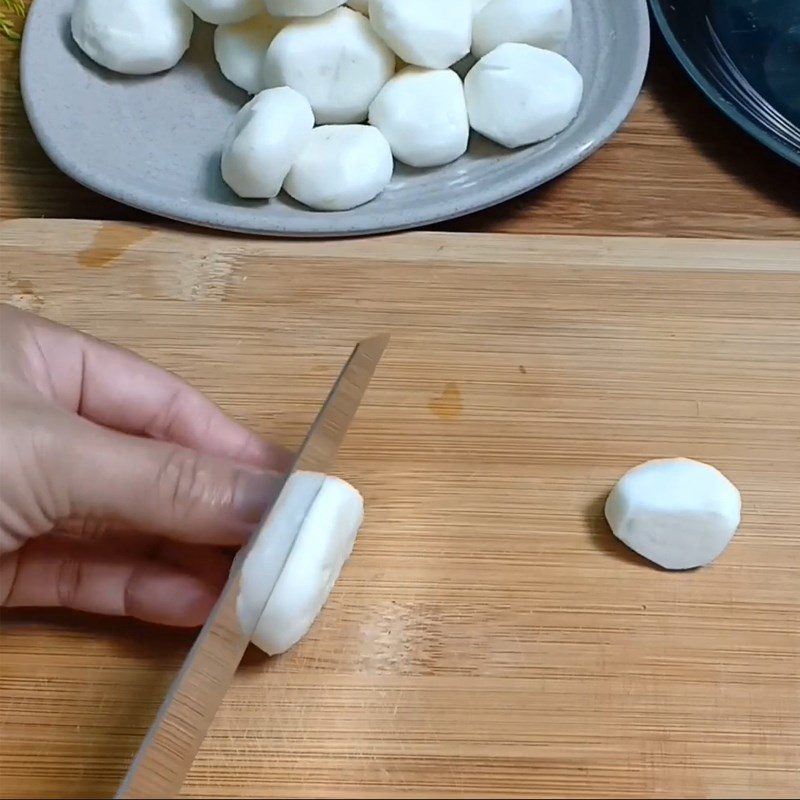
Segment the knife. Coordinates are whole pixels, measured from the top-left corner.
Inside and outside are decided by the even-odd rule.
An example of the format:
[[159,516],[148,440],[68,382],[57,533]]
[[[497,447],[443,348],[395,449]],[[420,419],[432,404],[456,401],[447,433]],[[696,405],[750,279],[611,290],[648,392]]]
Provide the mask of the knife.
[[284,480],[281,492],[286,491],[288,479],[298,471],[314,473],[300,497],[302,513],[293,513],[291,520],[283,519],[276,526],[273,514],[269,510],[248,543],[237,556],[226,584],[166,696],[115,797],[122,799],[176,797],[255,630],[261,613],[240,619],[237,610],[242,574],[242,566],[256,539],[266,534],[272,556],[263,575],[256,606],[265,609],[296,540],[304,519],[322,486],[325,473],[330,471],[342,441],[350,425],[389,339],[389,335],[380,335],[359,342],[338,377]]

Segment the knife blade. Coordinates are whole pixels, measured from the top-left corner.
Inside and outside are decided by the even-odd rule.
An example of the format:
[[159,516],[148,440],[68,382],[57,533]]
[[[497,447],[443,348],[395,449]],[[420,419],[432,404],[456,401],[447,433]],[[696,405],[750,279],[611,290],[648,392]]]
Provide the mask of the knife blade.
[[[178,793],[255,630],[260,613],[241,618],[237,611],[242,575],[242,566],[256,539],[264,535],[268,536],[270,555],[266,573],[262,575],[261,591],[255,606],[265,609],[296,540],[304,519],[324,481],[324,473],[329,472],[342,442],[389,340],[389,335],[380,335],[359,342],[341,371],[284,480],[281,492],[285,491],[290,476],[299,471],[315,473],[314,480],[307,481],[299,504],[294,496],[292,519],[276,521],[271,509],[265,516],[257,530],[235,560],[225,587],[171,686],[115,797],[122,799],[175,797]],[[280,495],[273,508],[281,506]]]

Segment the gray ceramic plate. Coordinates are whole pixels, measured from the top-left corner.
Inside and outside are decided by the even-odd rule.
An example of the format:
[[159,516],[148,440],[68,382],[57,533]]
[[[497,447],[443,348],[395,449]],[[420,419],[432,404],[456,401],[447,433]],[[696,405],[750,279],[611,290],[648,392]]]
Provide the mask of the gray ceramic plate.
[[555,177],[586,158],[613,134],[632,108],[642,84],[649,51],[649,24],[646,0],[574,0],[575,22],[565,53],[583,74],[587,88],[578,118],[565,132],[542,144],[511,152],[473,135],[468,154],[449,166],[420,171],[399,166],[390,187],[372,203],[347,212],[324,213],[309,211],[283,195],[269,204],[239,200],[219,177],[219,147],[232,115],[246,100],[246,95],[221,77],[213,57],[210,28],[197,24],[191,49],[176,68],[164,74],[142,78],[119,76],[93,65],[73,44],[68,27],[73,0],[35,0],[26,24],[21,57],[21,79],[25,106],[37,138],[56,165],[75,180],[106,196],[148,212],[199,225],[249,233],[307,237],[364,234],[417,227],[470,213],[512,198]]

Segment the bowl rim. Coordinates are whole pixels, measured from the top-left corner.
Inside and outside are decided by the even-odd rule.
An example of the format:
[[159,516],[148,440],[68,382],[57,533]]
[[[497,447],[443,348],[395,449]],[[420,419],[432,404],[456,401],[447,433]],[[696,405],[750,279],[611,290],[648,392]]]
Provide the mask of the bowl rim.
[[651,10],[660,32],[672,52],[685,72],[706,97],[727,117],[748,134],[769,149],[794,165],[800,166],[800,151],[776,137],[769,128],[746,112],[742,106],[733,98],[723,93],[702,68],[697,66],[694,59],[678,38],[666,13],[663,0],[650,0]]

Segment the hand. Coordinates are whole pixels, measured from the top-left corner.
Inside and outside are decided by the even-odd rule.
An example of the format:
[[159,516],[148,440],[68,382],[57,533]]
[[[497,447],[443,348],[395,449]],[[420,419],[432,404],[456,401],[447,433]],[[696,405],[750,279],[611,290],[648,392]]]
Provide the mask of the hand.
[[175,376],[122,349],[7,306],[0,306],[0,603],[6,606],[57,606],[104,614],[125,615],[169,625],[194,626],[202,624],[225,581],[231,562],[231,548],[242,544],[273,498],[280,483],[277,471],[287,468],[287,453],[260,440]]

